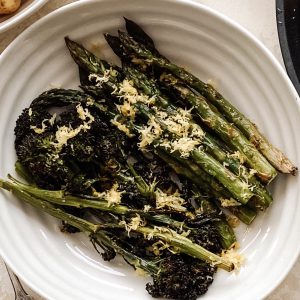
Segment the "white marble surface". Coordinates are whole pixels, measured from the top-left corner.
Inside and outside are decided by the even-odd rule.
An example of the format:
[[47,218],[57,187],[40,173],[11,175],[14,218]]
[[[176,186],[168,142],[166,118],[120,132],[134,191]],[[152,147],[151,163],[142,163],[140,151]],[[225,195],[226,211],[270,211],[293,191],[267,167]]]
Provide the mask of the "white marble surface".
[[[283,66],[283,63],[279,45],[276,26],[275,7],[275,0],[198,0],[199,2],[208,6],[230,17],[239,23],[251,32],[268,47]],[[0,35],[0,54],[10,42],[27,27],[38,19],[59,7],[75,1],[69,0],[49,0],[49,2],[38,12],[14,28]],[[281,284],[266,300],[282,300],[280,299],[296,300],[300,299],[300,287],[298,284],[300,280],[300,258],[297,262],[285,280]],[[14,293],[9,280],[4,264],[0,258],[0,300],[14,300]],[[26,291],[36,300],[41,298],[25,286]],[[126,2],[131,0],[122,0]],[[147,2],[152,0],[143,0]]]

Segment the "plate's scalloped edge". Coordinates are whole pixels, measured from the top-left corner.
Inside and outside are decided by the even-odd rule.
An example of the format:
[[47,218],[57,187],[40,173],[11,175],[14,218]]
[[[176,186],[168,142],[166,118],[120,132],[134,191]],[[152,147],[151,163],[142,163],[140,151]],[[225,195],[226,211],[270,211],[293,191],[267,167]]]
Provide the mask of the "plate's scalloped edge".
[[1,22],[0,23],[0,33],[2,33],[10,29],[26,19],[43,6],[49,1],[47,0],[35,0],[34,2],[30,3],[29,4],[25,3],[26,7],[22,8],[9,18]]

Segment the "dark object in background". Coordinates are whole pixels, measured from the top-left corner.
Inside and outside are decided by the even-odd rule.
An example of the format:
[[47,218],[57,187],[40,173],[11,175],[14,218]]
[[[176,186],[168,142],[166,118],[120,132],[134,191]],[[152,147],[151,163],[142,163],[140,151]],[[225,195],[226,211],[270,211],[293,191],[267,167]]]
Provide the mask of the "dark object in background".
[[276,0],[276,5],[277,25],[280,44],[283,57],[287,72],[299,95],[300,95],[300,0]]

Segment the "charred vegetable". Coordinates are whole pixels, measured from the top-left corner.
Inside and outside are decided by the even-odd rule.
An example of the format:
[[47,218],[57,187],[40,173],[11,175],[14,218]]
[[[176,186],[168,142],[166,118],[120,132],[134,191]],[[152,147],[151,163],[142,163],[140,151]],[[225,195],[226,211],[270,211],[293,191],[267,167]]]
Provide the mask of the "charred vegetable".
[[295,173],[296,169],[285,156],[265,139],[251,122],[214,89],[183,69],[172,63],[157,50],[151,37],[133,21],[125,19],[128,33],[120,32],[118,37],[105,34],[106,40],[121,60],[122,68],[114,65],[96,56],[78,43],[66,37],[66,45],[78,67],[82,91],[67,89],[54,89],[42,93],[20,114],[15,126],[16,171],[27,183],[22,182],[9,175],[7,180],[0,180],[0,187],[11,192],[21,200],[62,221],[62,231],[73,233],[80,231],[88,233],[92,243],[104,260],[109,261],[119,254],[137,271],[142,270],[152,276],[153,282],[147,284],[146,289],[154,297],[177,299],[195,299],[206,292],[218,267],[230,272],[240,267],[243,258],[235,252],[236,238],[233,230],[239,220],[248,225],[255,219],[258,210],[265,210],[274,200],[265,186],[277,176],[276,170],[287,173]]

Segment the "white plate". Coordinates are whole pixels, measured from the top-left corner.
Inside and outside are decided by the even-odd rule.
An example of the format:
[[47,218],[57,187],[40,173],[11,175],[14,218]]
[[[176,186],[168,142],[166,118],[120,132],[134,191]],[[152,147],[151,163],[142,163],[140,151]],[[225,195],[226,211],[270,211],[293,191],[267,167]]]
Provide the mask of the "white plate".
[[[77,69],[65,47],[63,37],[67,35],[90,46],[92,42],[102,45],[103,57],[110,59],[114,56],[106,45],[102,36],[104,32],[116,33],[117,28],[123,27],[122,15],[141,23],[155,40],[161,52],[178,63],[187,67],[202,79],[215,79],[221,92],[257,123],[263,132],[299,166],[300,130],[298,97],[285,73],[270,53],[254,38],[237,24],[206,7],[191,1],[154,0],[150,1],[136,0],[129,1],[115,0],[99,1],[80,1],[56,11],[35,24],[18,37],[3,54],[0,60],[1,79],[0,86],[0,168],[2,177],[13,170],[15,160],[13,128],[17,117],[33,98],[53,84],[58,84],[66,88],[76,87],[78,83]],[[15,272],[35,290],[48,299],[62,300],[103,299],[150,299],[144,287],[148,279],[139,277],[120,259],[110,263],[104,263],[84,235],[68,235],[60,233],[57,221],[16,200],[7,193],[0,193],[0,242],[1,254]],[[261,216],[248,228],[240,228],[238,237],[248,261],[239,275],[219,271],[214,283],[203,299],[237,299],[250,300],[263,298],[280,283],[295,261],[299,252],[300,220],[299,197],[300,177],[280,176],[273,185],[274,203],[267,213]]]
[[[48,0],[28,0],[26,1],[22,1],[24,2],[18,10],[14,13],[10,15],[2,15],[1,14],[0,22],[0,33],[1,33],[11,28],[19,23],[28,17],[33,13],[42,7]],[[5,20],[1,21],[3,18]]]

